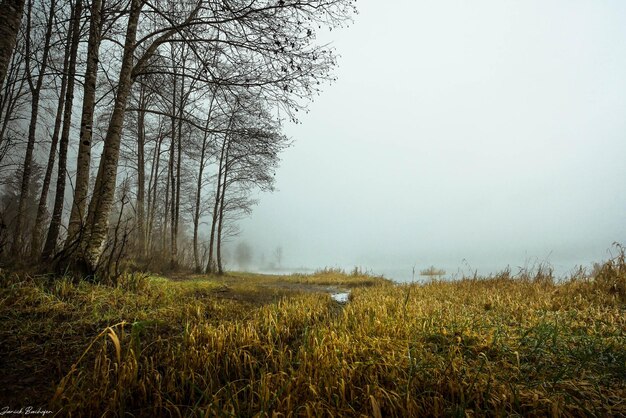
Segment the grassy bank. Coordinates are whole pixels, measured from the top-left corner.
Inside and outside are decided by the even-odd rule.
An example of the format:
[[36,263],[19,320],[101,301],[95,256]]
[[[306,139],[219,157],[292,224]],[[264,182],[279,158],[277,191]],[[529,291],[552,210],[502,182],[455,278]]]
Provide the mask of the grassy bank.
[[[5,274],[1,298],[1,353],[10,376],[2,378],[7,406],[50,401],[49,410],[72,416],[234,416],[277,415],[340,416],[463,416],[467,415],[604,416],[626,414],[626,264],[622,255],[606,263],[593,278],[579,275],[566,283],[556,284],[546,275],[512,277],[507,273],[489,278],[398,287],[378,278],[327,271],[311,276],[276,277],[239,274],[220,279],[198,276],[178,281],[127,275],[117,288]],[[340,306],[316,286],[351,287],[351,302]]]

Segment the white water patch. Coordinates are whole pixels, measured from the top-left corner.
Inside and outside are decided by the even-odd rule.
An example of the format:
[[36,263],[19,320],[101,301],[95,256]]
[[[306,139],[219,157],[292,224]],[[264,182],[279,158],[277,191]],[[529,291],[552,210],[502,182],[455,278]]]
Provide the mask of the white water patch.
[[341,292],[339,293],[335,293],[331,294],[332,299],[339,303],[347,303],[349,298],[350,293],[348,292]]

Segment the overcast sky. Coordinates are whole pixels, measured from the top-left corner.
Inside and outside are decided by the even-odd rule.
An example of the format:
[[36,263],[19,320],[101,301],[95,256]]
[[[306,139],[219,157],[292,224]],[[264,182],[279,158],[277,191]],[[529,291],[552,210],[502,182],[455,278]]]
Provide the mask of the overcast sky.
[[547,258],[559,272],[607,257],[613,241],[626,242],[626,2],[622,0],[417,1],[397,0],[390,2],[358,0],[360,12],[351,27],[329,34],[340,57],[336,83],[327,86],[298,125],[286,125],[286,132],[295,143],[284,155],[276,176],[278,192],[262,195],[251,217],[241,223],[242,234],[234,240],[250,242],[258,258],[264,252],[268,259],[276,246],[283,246],[283,265],[295,267],[360,266],[394,277],[432,264],[452,270],[470,267],[486,273],[509,265],[513,268]]

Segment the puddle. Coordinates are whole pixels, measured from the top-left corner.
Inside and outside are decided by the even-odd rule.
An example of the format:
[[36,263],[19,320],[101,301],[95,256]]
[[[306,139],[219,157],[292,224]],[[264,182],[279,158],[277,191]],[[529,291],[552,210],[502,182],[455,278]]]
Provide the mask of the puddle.
[[335,293],[331,294],[332,299],[340,303],[346,303],[348,302],[349,294],[351,293],[347,292],[343,292],[339,293]]

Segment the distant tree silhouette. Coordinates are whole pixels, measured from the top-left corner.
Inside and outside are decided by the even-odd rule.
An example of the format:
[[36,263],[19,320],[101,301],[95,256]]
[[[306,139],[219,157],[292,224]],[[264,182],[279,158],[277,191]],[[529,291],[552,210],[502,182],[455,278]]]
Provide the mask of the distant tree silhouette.
[[239,267],[241,269],[245,271],[248,269],[253,258],[253,253],[252,249],[250,245],[244,241],[240,241],[237,245],[235,249],[235,260]]

